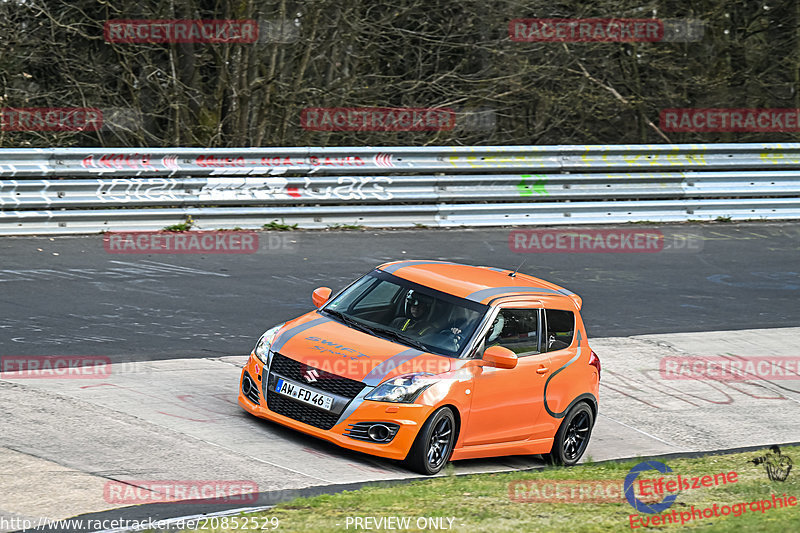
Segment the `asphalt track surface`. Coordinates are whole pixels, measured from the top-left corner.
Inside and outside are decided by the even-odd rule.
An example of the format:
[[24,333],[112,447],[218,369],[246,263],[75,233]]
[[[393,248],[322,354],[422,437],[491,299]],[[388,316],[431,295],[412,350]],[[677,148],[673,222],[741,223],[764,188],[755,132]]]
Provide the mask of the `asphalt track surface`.
[[[298,495],[331,492],[374,482],[396,482],[417,477],[396,462],[352,452],[247,414],[235,403],[238,380],[245,357],[179,359],[117,364],[100,379],[53,379],[0,375],[0,521],[23,517],[35,525],[44,517],[59,519],[88,514],[109,519],[157,520],[243,507],[240,501],[217,503],[163,502],[165,492],[146,487],[174,480],[247,480],[258,488],[257,498],[245,505],[266,506]],[[597,338],[592,341],[604,364],[600,388],[600,410],[585,457],[596,461],[748,447],[800,441],[800,375],[795,373],[733,383],[670,379],[659,372],[660,361],[669,356],[722,356],[731,360],[754,355],[793,361],[796,369],[800,327]],[[508,471],[542,467],[540,456],[512,456],[458,461],[449,466],[455,474]],[[117,501],[108,487],[122,483],[137,490],[134,500]]]
[[[702,249],[646,254],[519,254],[508,249],[508,229],[261,233],[261,250],[253,255],[126,255],[105,253],[100,236],[5,238],[0,243],[0,355],[103,355],[122,365],[107,381],[88,385],[82,380],[0,380],[0,461],[7,465],[0,486],[7,499],[0,503],[0,515],[59,518],[116,507],[103,500],[103,488],[110,479],[255,479],[262,493],[257,504],[269,504],[297,494],[331,491],[335,483],[392,482],[414,476],[395,463],[351,452],[247,415],[235,403],[239,369],[261,331],[311,309],[310,292],[322,284],[338,289],[376,265],[390,260],[424,258],[515,268],[525,259],[522,271],[554,281],[581,295],[590,342],[604,362],[600,413],[587,454],[598,460],[796,442],[800,439],[800,380],[714,386],[701,382],[666,382],[658,378],[658,359],[671,354],[796,357],[799,349],[800,232],[794,223],[657,226],[662,230],[702,236]],[[164,518],[217,510],[209,505],[154,504],[103,513],[112,516]],[[455,462],[456,474],[535,468],[542,460],[531,456]]]
[[[311,310],[310,292],[321,284],[338,290],[382,262],[404,259],[436,259],[515,269],[525,260],[521,271],[558,283],[583,297],[583,316],[590,338],[658,333],[788,327],[800,324],[800,226],[796,222],[654,226],[666,232],[689,232],[702,238],[701,250],[649,253],[520,253],[509,250],[509,229],[299,232],[261,232],[258,254],[108,254],[100,236],[3,238],[0,242],[0,355],[102,355],[116,362],[247,355],[260,334],[273,325]],[[652,227],[627,225],[627,229]]]

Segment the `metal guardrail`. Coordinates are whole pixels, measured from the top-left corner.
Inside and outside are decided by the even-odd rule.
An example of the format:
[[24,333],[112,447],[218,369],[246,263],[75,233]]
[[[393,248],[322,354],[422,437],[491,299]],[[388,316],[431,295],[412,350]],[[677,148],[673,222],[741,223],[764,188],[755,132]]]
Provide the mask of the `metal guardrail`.
[[0,234],[83,233],[113,230],[151,230],[182,222],[190,215],[202,229],[257,227],[274,220],[311,229],[341,224],[381,227],[569,224],[656,221],[712,220],[720,216],[735,219],[800,219],[800,143],[778,144],[440,147],[173,149],[0,149]]

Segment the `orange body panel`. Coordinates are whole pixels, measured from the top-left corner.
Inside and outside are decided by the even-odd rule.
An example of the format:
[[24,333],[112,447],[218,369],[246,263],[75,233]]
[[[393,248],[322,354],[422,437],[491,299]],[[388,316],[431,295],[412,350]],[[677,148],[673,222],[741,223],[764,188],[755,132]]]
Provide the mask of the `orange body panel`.
[[[442,406],[450,406],[456,414],[458,435],[451,460],[508,455],[549,453],[564,414],[576,401],[586,401],[596,414],[599,385],[598,369],[589,364],[591,354],[580,312],[581,301],[578,296],[556,285],[521,273],[511,278],[510,271],[433,261],[407,261],[381,265],[378,269],[414,283],[495,308],[539,308],[569,310],[575,314],[575,334],[571,345],[563,349],[520,357],[514,369],[487,367],[481,359],[467,358],[462,359],[411,350],[404,344],[371,335],[326,316],[324,312],[313,311],[286,323],[275,336],[272,350],[304,366],[368,385],[367,391],[393,377],[416,372],[433,373],[438,380],[411,403],[365,400],[361,394],[351,402],[331,429],[326,430],[277,413],[267,407],[264,366],[253,353],[242,371],[242,379],[249,374],[259,390],[257,405],[245,394],[240,383],[238,403],[250,413],[350,449],[391,459],[405,459],[427,417]],[[359,422],[393,423],[400,427],[388,444],[358,440],[345,435],[348,427]]]

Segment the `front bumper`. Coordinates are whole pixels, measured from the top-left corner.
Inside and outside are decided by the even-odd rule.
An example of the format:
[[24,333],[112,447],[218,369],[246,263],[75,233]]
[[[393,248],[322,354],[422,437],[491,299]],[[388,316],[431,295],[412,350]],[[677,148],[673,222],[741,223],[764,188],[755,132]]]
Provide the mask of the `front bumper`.
[[[351,401],[359,404],[348,416],[341,418],[329,430],[321,429],[275,412],[268,408],[266,399],[263,394],[263,380],[269,379],[263,372],[263,364],[251,354],[242,372],[239,389],[238,402],[244,409],[253,415],[273,421],[302,432],[328,441],[348,449],[391,459],[401,460],[406,457],[422,425],[435,407],[417,404],[399,404],[357,399]],[[355,439],[344,435],[350,426],[360,422],[385,422],[397,424],[399,428],[393,439],[388,443],[378,443]],[[258,404],[253,402],[254,395],[245,395],[242,391],[241,381],[248,374],[259,388]]]

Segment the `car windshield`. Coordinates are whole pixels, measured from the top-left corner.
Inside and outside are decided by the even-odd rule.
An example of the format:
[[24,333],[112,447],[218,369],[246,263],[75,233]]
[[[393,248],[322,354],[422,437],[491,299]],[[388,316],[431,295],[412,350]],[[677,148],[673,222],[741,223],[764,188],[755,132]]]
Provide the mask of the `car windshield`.
[[324,306],[323,310],[351,327],[429,352],[457,358],[467,345],[487,310],[488,306],[460,298],[416,284],[384,272],[374,271],[354,283]]

